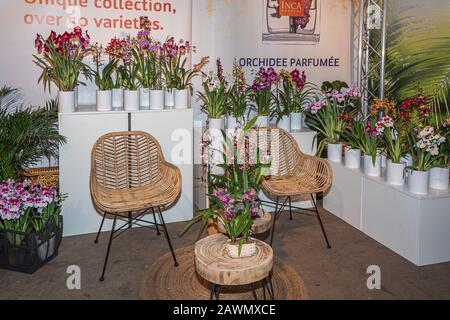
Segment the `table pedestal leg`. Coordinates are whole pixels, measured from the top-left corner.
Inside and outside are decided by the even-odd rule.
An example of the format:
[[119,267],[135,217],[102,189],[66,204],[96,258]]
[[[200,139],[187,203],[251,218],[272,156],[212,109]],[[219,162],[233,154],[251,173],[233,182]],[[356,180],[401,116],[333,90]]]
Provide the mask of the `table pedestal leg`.
[[214,296],[216,300],[219,300],[220,296],[220,285],[215,284],[211,284],[211,287],[210,300],[213,300]]

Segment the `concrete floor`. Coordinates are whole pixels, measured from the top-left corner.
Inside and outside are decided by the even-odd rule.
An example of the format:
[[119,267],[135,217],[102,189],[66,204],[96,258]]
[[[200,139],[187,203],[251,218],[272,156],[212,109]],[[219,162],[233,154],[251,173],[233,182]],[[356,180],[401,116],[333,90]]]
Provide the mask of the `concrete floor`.
[[[277,231],[274,247],[275,254],[285,262],[293,266],[303,278],[312,299],[450,299],[450,263],[419,268],[404,259],[328,213],[323,213],[326,228],[333,247],[331,250],[326,249],[320,228],[315,217],[296,215],[291,222],[287,214],[283,215],[277,224]],[[0,270],[0,299],[138,299],[140,287],[147,268],[157,258],[169,251],[165,239],[146,229],[134,229],[114,241],[105,283],[98,282],[109,234],[103,234],[99,245],[93,243],[94,235],[65,238],[62,243],[59,256],[42,269],[33,275],[27,275]],[[368,276],[365,270],[373,264],[381,268],[382,290],[368,291],[366,284]],[[177,234],[185,224],[173,224],[169,226],[175,248],[195,243],[195,229],[180,239]],[[66,271],[69,265],[78,265],[81,269],[81,290],[69,291],[66,286],[68,275]]]

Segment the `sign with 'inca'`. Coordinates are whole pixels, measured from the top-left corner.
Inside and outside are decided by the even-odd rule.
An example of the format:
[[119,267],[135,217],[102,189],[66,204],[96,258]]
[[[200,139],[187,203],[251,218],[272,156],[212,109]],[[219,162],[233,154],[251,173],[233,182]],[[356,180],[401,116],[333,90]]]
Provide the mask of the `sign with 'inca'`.
[[301,17],[305,16],[304,15],[304,0],[280,0],[280,16]]

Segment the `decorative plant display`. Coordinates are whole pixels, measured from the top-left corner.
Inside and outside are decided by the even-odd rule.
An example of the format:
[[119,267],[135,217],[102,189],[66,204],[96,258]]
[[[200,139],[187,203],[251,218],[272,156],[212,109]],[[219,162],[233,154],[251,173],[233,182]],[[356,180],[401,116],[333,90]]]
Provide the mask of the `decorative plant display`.
[[253,97],[255,104],[256,111],[259,118],[256,126],[267,127],[268,125],[268,118],[270,114],[274,101],[274,96],[272,90],[273,85],[278,81],[278,76],[273,68],[268,68],[267,70],[264,68],[260,68],[255,77],[252,87],[252,91]]
[[[270,167],[270,161],[263,160],[259,151],[257,151],[255,163],[246,162],[241,156],[242,147],[246,145],[246,137],[248,130],[256,123],[256,118],[247,124],[239,134],[222,132],[224,138],[225,144],[222,154],[224,160],[222,166],[224,170],[224,175],[211,175],[210,180],[210,208],[202,212],[193,219],[187,226],[185,230],[189,229],[194,223],[201,222],[201,226],[199,232],[199,237],[212,219],[216,220],[223,225],[227,235],[230,240],[228,250],[231,257],[240,257],[249,256],[254,254],[254,247],[250,237],[253,219],[258,216],[259,210],[258,192],[260,188],[261,180],[263,175]],[[232,252],[237,252],[238,254],[234,256]]]
[[361,150],[363,149],[363,144],[366,138],[365,123],[363,120],[354,120],[351,124],[346,126],[342,135],[342,141],[347,144],[345,159],[345,167],[352,169],[360,169],[361,154]]
[[[35,271],[36,266],[54,256],[57,252],[61,236],[62,226],[61,207],[64,197],[57,193],[56,189],[43,187],[37,184],[33,184],[28,181],[20,182],[12,180],[4,180],[0,186],[0,233],[3,233],[5,240],[9,243],[0,245],[7,248],[7,261],[0,261],[2,266],[17,267],[19,271]],[[40,259],[36,262],[36,256]]]
[[105,47],[105,52],[109,55],[109,59],[112,61],[117,60],[117,65],[114,71],[114,76],[113,89],[120,89],[122,86],[122,80],[120,71],[119,66],[123,65],[123,61],[125,60],[126,56],[124,51],[126,44],[126,39],[120,39],[116,38],[111,39],[106,48]]
[[57,103],[50,101],[42,108],[24,107],[20,92],[16,89],[5,87],[0,90],[0,179],[3,180],[11,178],[20,179],[23,177],[25,168],[38,164],[43,157],[48,158],[57,158],[59,145],[66,142],[65,138],[58,133],[57,120]]
[[219,59],[217,62],[217,72],[215,75],[212,71],[204,80],[202,85],[203,87],[203,92],[198,92],[198,97],[202,104],[202,111],[207,114],[210,119],[219,119],[226,114],[229,108],[230,102],[228,91],[227,82],[223,75],[223,70]]

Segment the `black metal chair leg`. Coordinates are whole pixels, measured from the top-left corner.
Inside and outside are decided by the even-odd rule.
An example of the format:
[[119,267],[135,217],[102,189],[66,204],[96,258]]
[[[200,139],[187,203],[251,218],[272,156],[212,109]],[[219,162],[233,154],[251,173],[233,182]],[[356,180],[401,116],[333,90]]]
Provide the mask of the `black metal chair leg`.
[[133,225],[133,221],[132,212],[128,212],[128,229],[131,229]]
[[328,249],[332,249],[331,248],[326,232],[321,219],[317,205],[313,195],[311,193],[311,198],[315,208],[318,220],[322,230],[324,237],[326,241],[327,247]]
[[159,225],[156,219],[155,211],[153,207],[152,210],[153,215],[156,228],[157,231],[157,235],[160,236],[161,234],[159,229]]
[[175,267],[178,267],[179,265],[176,259],[175,253],[173,247],[171,243],[170,237],[164,220],[162,212],[160,207],[158,207],[158,209],[160,220],[162,224],[166,238],[170,248],[173,258]]
[[107,213],[105,212],[102,219],[97,236],[94,242],[96,244],[98,243],[99,237],[101,233],[104,223]]
[[108,245],[108,247],[104,263],[102,274],[99,280],[102,282],[104,281],[104,277],[108,261],[112,243],[113,238],[115,230],[117,220],[117,216],[114,216],[114,219],[112,228]]
[[256,287],[255,283],[253,283],[251,284],[252,290],[252,294],[255,301],[258,301],[258,299],[256,291]]
[[278,209],[278,205],[279,199],[277,196],[276,201],[275,210],[272,219],[273,219],[272,224],[271,237],[270,242],[270,246],[272,246],[273,245],[273,241],[275,232],[275,228],[277,217]]
[[289,197],[289,206],[290,218],[291,222],[293,220],[292,209],[292,203],[290,195]]
[[269,296],[271,300],[275,300],[275,295],[273,287],[272,276],[273,275],[269,275],[267,283],[268,285],[268,290]]

